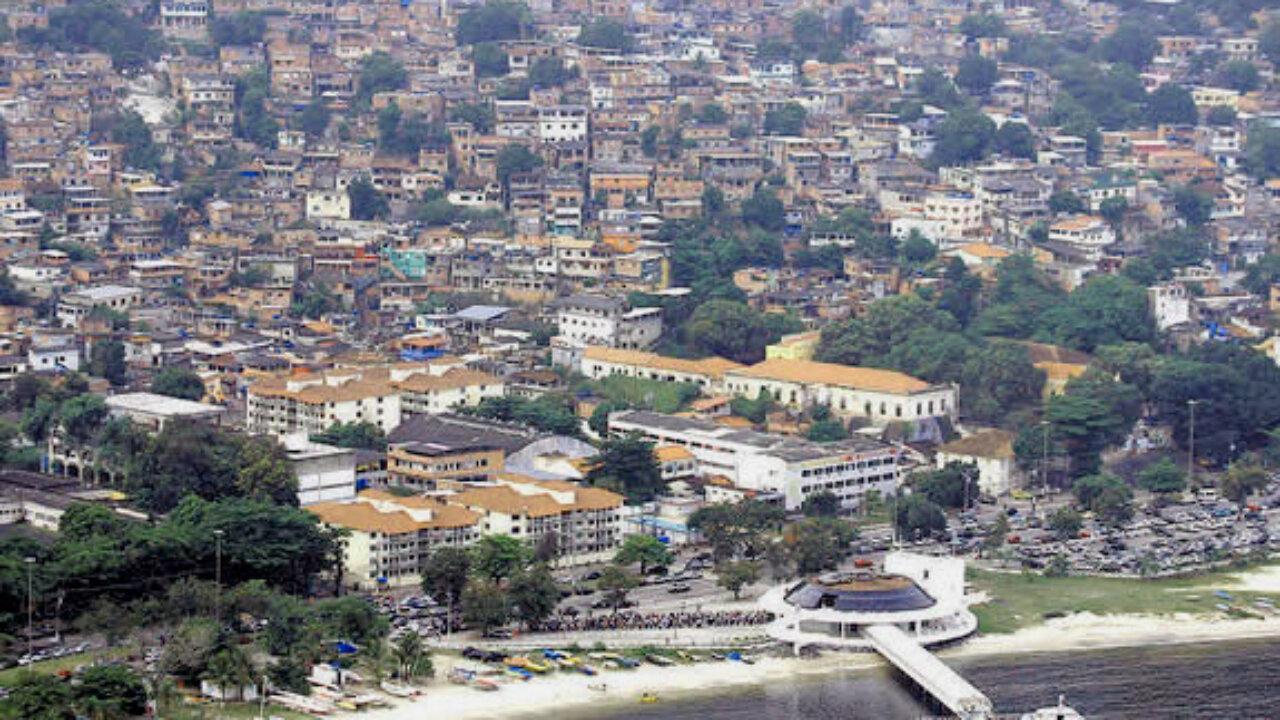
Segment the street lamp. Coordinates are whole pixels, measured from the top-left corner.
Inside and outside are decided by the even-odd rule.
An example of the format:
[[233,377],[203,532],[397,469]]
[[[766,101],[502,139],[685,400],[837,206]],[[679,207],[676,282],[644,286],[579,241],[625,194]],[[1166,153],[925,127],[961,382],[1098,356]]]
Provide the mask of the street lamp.
[[1189,488],[1193,485],[1194,461],[1195,421],[1195,409],[1199,401],[1195,399],[1190,399],[1186,401],[1189,408],[1189,437],[1187,467],[1187,484]]
[[224,535],[224,531],[216,528],[213,532],[215,539],[215,621],[221,623],[220,609],[221,593],[221,573],[222,539]]
[[34,637],[33,626],[34,601],[33,590],[33,569],[37,558],[30,556],[23,558],[27,568],[27,651],[28,663],[32,662],[33,650],[33,641]]
[[1049,493],[1049,487],[1047,467],[1047,458],[1049,442],[1049,434],[1051,423],[1047,420],[1040,420],[1040,424],[1042,431],[1042,449],[1041,468],[1042,484],[1046,499]]

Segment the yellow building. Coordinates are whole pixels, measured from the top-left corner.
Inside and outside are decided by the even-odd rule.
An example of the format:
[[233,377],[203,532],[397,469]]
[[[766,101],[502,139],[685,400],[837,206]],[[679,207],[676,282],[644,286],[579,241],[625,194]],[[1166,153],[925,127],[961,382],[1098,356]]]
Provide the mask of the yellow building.
[[815,330],[783,336],[778,342],[766,348],[766,359],[803,360],[812,360],[821,336],[820,332]]

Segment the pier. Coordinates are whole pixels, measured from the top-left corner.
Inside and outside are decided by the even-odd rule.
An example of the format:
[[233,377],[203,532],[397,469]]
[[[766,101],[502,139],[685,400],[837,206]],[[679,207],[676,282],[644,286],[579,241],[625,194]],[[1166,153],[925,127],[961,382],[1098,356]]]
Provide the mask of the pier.
[[994,713],[993,704],[984,694],[896,626],[885,624],[864,626],[862,633],[878,653],[917,684],[949,711],[963,720],[992,720]]

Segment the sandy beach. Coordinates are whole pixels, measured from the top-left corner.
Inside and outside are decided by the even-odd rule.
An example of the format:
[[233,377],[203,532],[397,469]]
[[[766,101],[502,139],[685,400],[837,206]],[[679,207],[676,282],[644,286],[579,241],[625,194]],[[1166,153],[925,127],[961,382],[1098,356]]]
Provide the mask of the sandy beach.
[[[840,653],[832,651],[815,658],[762,657],[753,665],[728,661],[661,667],[646,664],[634,670],[603,671],[597,678],[563,672],[503,683],[499,692],[480,692],[465,686],[453,685],[444,680],[453,664],[474,668],[477,664],[442,655],[437,656],[437,678],[426,685],[426,697],[416,702],[397,700],[395,707],[366,714],[376,720],[420,720],[425,712],[442,713],[451,720],[479,720],[544,715],[548,712],[617,708],[637,703],[646,692],[659,696],[659,703],[720,692],[731,686],[760,684],[783,677],[875,667],[882,662],[875,654]],[[980,635],[939,652],[942,658],[1010,655],[1226,641],[1280,637],[1280,617],[1272,616],[1262,619],[1232,619],[1222,615],[1102,615],[1079,613],[1058,618],[1006,635]],[[1205,588],[1249,592],[1280,592],[1280,566],[1267,566],[1226,578]]]
[[[667,667],[645,665],[634,670],[604,671],[595,678],[564,672],[503,683],[499,692],[480,692],[468,687],[449,684],[443,678],[455,663],[451,655],[437,657],[437,678],[426,686],[426,697],[416,702],[397,700],[395,707],[365,714],[377,720],[421,720],[425,711],[445,713],[452,720],[476,720],[521,717],[550,712],[627,706],[637,703],[645,693],[654,693],[662,702],[715,693],[737,685],[757,685],[781,677],[870,668],[883,662],[874,654],[828,652],[817,658],[761,658],[753,666],[729,661]],[[939,652],[942,658],[1007,655],[1280,637],[1280,618],[1241,620],[1189,615],[1161,616],[1101,616],[1084,613],[1060,618],[1012,634],[979,636]],[[465,667],[476,667],[473,662],[455,661]],[[603,692],[589,686],[606,686]]]

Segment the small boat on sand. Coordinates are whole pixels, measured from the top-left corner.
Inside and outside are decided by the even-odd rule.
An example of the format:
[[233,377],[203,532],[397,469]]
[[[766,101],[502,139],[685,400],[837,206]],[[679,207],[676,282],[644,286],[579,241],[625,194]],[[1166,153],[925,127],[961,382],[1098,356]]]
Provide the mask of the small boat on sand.
[[659,701],[659,698],[655,694],[646,692],[640,697],[639,702],[644,703],[655,703]]
[[491,680],[476,678],[471,682],[470,686],[479,691],[492,692],[499,690],[500,686]]
[[675,661],[665,656],[652,653],[644,655],[645,660],[654,665],[665,667],[673,666]]

